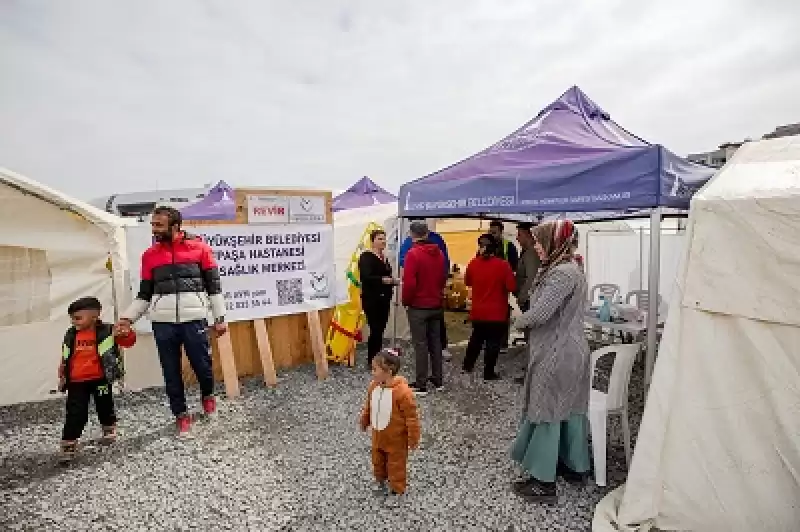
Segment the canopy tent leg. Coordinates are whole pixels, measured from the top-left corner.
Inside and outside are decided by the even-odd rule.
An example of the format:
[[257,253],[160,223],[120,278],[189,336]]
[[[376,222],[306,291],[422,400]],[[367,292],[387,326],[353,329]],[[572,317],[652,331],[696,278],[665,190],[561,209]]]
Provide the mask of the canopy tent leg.
[[[398,284],[394,291],[393,304],[394,306],[392,315],[393,319],[392,332],[392,340],[391,344],[393,348],[397,349],[397,314],[400,307],[400,298],[401,284]],[[398,279],[402,279],[401,270],[399,260],[403,225],[404,218],[397,217],[395,228],[396,239],[395,246],[395,263],[397,270],[396,274]]]
[[662,210],[659,206],[650,213],[650,244],[648,288],[647,333],[647,349],[645,363],[645,391],[649,391],[654,367],[657,347],[657,338],[659,302],[660,256],[660,245]]

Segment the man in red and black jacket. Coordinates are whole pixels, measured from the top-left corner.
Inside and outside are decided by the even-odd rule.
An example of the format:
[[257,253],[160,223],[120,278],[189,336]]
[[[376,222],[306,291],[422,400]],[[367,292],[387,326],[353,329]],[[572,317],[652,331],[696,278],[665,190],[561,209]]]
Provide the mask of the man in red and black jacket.
[[418,396],[427,394],[428,368],[430,363],[432,376],[431,380],[435,388],[440,389],[443,385],[443,368],[441,328],[443,317],[443,293],[447,278],[444,255],[437,245],[428,239],[428,228],[424,222],[415,221],[410,226],[410,233],[413,243],[405,258],[402,281],[402,303],[407,309],[408,321],[415,352],[416,366],[416,380],[411,386]]
[[225,307],[218,268],[211,249],[203,240],[181,230],[182,218],[178,210],[168,207],[157,207],[154,212],[151,221],[152,232],[156,242],[143,253],[141,260],[141,281],[138,295],[129,308],[123,313],[118,325],[124,331],[148,311],[159,356],[171,409],[176,418],[178,436],[185,436],[190,432],[191,418],[188,413],[181,370],[182,346],[201,388],[203,410],[206,415],[213,415],[216,411],[207,318],[210,312],[214,319],[213,328],[218,335],[227,331],[224,315]]

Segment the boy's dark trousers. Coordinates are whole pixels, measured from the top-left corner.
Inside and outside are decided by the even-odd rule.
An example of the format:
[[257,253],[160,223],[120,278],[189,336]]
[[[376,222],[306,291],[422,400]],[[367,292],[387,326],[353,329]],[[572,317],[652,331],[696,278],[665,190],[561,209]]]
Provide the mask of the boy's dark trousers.
[[152,327],[154,336],[165,382],[166,391],[173,415],[180,416],[187,413],[187,409],[181,364],[183,347],[191,367],[197,378],[203,398],[212,396],[214,391],[214,383],[212,369],[211,348],[207,328],[206,319],[182,323],[153,322]]
[[95,407],[100,422],[104,427],[113,426],[117,423],[111,386],[106,379],[69,383],[67,386],[66,419],[62,434],[62,441],[73,441],[79,439],[88,421],[88,414],[90,398],[94,399]]

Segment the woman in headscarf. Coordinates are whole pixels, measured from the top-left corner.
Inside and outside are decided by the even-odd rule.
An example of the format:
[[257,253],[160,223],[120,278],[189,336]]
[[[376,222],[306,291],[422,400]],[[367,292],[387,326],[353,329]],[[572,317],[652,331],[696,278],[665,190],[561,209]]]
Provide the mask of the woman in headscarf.
[[586,281],[582,270],[574,260],[574,225],[569,219],[541,224],[534,229],[535,247],[542,262],[531,289],[530,308],[516,320],[515,327],[529,332],[529,360],[523,391],[524,411],[511,455],[531,477],[514,483],[514,492],[534,502],[553,503],[557,501],[556,474],[570,481],[581,481],[590,470],[587,415],[591,374],[589,348],[584,332]]

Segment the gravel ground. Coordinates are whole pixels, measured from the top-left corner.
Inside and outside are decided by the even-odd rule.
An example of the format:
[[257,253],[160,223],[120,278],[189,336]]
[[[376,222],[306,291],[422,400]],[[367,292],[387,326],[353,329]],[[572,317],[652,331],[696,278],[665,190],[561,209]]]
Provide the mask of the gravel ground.
[[[259,381],[244,382],[242,398],[219,401],[219,419],[197,423],[193,440],[175,440],[163,389],[121,395],[117,402],[120,419],[120,440],[112,447],[101,447],[90,440],[100,434],[95,421],[87,429],[88,440],[79,457],[70,466],[58,466],[55,455],[63,419],[63,399],[0,409],[0,530],[150,530],[377,531],[381,530],[536,531],[589,531],[594,504],[608,491],[624,480],[624,457],[617,429],[613,424],[609,456],[609,488],[559,485],[560,505],[548,508],[527,503],[512,495],[509,483],[519,474],[507,455],[518,419],[517,386],[511,380],[523,363],[521,349],[500,358],[504,380],[488,384],[460,374],[457,359],[446,365],[447,390],[419,400],[423,424],[422,447],[410,457],[409,493],[391,501],[372,493],[369,438],[356,427],[369,378],[365,370],[332,367],[330,380],[316,382],[312,366],[282,373],[277,389],[266,389]],[[636,435],[642,403],[641,368],[636,368],[632,384],[633,431]]]

